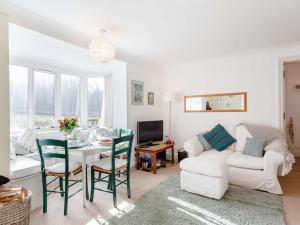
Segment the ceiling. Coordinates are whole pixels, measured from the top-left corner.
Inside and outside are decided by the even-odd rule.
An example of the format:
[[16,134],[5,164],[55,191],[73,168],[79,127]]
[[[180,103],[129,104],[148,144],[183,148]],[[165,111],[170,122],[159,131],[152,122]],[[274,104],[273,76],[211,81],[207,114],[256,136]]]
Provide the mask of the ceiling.
[[163,65],[173,65],[195,60],[232,54],[264,48],[284,45],[300,41],[300,0],[184,0],[74,0],[43,0],[43,3],[39,0],[10,0],[9,3],[23,8],[50,20],[75,30],[81,35],[85,35],[90,39],[96,36],[100,27],[108,30],[108,35],[119,51],[124,51],[141,58]]
[[87,49],[77,46],[68,43],[34,31],[25,28],[14,24],[9,24],[9,47],[10,63],[20,65],[25,64],[37,67],[41,69],[49,69],[47,68],[42,68],[47,65],[53,68],[63,70],[64,72],[85,75],[102,75],[121,64],[123,64],[117,60],[113,60],[105,64],[99,63],[91,58]]

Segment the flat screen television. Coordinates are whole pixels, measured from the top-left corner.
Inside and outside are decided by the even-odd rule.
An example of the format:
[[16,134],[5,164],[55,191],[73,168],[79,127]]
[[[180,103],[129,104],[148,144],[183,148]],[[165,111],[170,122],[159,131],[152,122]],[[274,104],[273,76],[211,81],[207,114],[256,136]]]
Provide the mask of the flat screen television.
[[138,144],[142,144],[153,145],[153,142],[163,141],[163,120],[160,120],[156,121],[139,121],[137,124],[137,142]]

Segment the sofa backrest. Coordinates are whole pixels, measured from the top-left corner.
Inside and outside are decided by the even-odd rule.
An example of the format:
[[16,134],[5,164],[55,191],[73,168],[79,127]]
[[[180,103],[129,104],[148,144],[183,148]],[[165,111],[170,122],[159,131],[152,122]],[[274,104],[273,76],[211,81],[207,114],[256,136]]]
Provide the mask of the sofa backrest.
[[248,130],[244,125],[237,125],[236,128],[236,137],[237,143],[236,141],[235,151],[240,152],[242,152],[244,148],[246,143],[246,139],[249,138],[253,138],[253,137]]

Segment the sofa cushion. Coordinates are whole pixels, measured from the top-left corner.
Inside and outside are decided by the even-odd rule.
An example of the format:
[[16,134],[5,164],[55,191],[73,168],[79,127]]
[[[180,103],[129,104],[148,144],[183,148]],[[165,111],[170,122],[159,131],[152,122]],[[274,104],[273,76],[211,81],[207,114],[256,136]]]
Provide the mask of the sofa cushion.
[[248,155],[243,154],[240,152],[234,152],[229,156],[227,160],[227,164],[231,167],[234,167],[248,169],[260,170],[264,169],[264,158],[262,157],[256,157]]
[[215,177],[223,177],[227,172],[227,167],[226,160],[229,155],[233,152],[229,150],[225,150],[221,152],[220,152],[214,149],[211,150],[202,152],[198,157],[187,158],[181,161],[180,164],[180,168],[183,170],[193,173],[205,175]]
[[[27,147],[23,145],[18,142],[18,137],[14,135],[11,135],[10,138],[11,151],[13,150],[16,155],[22,155],[29,154],[30,152],[30,148],[27,148]],[[15,157],[11,158],[11,159],[15,159],[13,158]]]
[[212,148],[212,147],[203,136],[204,135],[208,132],[203,132],[201,133],[196,135],[198,139],[202,145],[204,149],[204,150],[208,151],[206,150],[211,150]]
[[11,177],[12,179],[16,179],[29,176],[34,174],[38,174],[40,171],[40,161],[38,161],[22,156],[17,156],[15,160],[11,160],[10,163]]
[[242,154],[244,154],[253,156],[258,157],[262,157],[263,155],[264,148],[266,144],[266,139],[264,138],[248,138],[247,137],[246,142],[243,152],[242,150]]
[[36,148],[36,143],[35,141],[38,137],[38,133],[36,129],[27,129],[18,137],[17,142],[18,144],[25,147],[25,148],[29,150],[29,152],[28,153]]
[[188,156],[190,157],[194,157],[199,155],[200,153],[204,151],[204,149],[202,145],[196,136],[191,139],[185,142],[183,146],[186,151],[188,152]]
[[231,145],[236,141],[225,129],[222,125],[219,124],[216,126],[210,131],[204,135],[204,137],[213,147],[219,151],[221,151],[225,149]]

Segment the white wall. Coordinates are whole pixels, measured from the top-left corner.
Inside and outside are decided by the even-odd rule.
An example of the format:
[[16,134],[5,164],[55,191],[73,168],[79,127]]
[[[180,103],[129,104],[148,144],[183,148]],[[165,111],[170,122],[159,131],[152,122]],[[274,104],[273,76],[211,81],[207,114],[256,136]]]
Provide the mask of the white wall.
[[0,175],[9,176],[9,125],[10,121],[9,112],[9,84],[8,67],[9,63],[8,40],[8,16],[4,14],[0,13],[0,72],[0,129]]
[[287,63],[283,66],[286,72],[286,102],[287,112],[286,110],[287,124],[291,117],[293,118],[294,130],[294,145],[291,141],[288,137],[288,141],[290,148],[295,155],[299,156],[300,154],[300,106],[299,102],[300,98],[300,90],[295,88],[296,85],[300,85],[300,62],[297,62],[293,63]]
[[[160,68],[156,66],[142,61],[137,61],[130,58],[127,62],[127,77],[128,75],[127,84],[127,94],[128,98],[127,102],[128,102],[127,108],[128,118],[128,128],[133,129],[135,133],[136,133],[137,121],[154,120],[162,120],[161,107],[161,76],[162,72]],[[144,105],[140,106],[132,105],[131,100],[131,84],[132,80],[143,81],[144,83]],[[148,105],[148,92],[154,92],[154,105]],[[137,138],[135,134],[135,139]]]
[[[281,113],[281,65],[280,60],[293,58],[300,55],[300,45],[294,45],[281,48],[265,50],[216,59],[211,59],[204,61],[197,61],[182,65],[165,68],[162,78],[162,82],[165,89],[179,92],[181,100],[175,105],[173,113],[173,120],[174,134],[177,144],[177,148],[181,147],[184,141],[198,133],[203,124],[230,123],[248,122],[268,125],[276,127],[280,127]],[[248,92],[248,112],[228,113],[184,113],[183,104],[183,96],[185,95],[233,92],[243,92]],[[167,118],[167,111],[163,110],[164,118]]]

